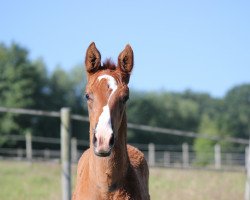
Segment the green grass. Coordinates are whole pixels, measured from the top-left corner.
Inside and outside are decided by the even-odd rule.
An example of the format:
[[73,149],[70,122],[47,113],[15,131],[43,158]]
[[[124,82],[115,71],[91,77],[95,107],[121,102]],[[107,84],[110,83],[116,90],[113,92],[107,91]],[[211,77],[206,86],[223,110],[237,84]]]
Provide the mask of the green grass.
[[150,169],[150,191],[152,199],[159,200],[224,200],[229,200],[244,199],[245,178],[245,174],[242,172],[225,172],[193,170],[156,169],[155,169]]
[[51,199],[57,200],[61,199],[60,192],[60,166],[58,165],[46,163],[42,164],[43,163],[34,163],[32,164],[20,162],[6,162],[0,161],[0,199],[7,200],[40,200]]
[[[156,200],[226,200],[243,199],[244,195],[245,179],[245,174],[242,172],[224,172],[208,171],[186,170],[162,169],[157,169],[155,168],[150,170],[150,191],[151,199]],[[37,163],[29,164],[24,162],[6,161],[0,161],[0,200],[60,200],[61,198],[60,165],[51,163]],[[72,172],[76,174],[76,167],[73,167]]]

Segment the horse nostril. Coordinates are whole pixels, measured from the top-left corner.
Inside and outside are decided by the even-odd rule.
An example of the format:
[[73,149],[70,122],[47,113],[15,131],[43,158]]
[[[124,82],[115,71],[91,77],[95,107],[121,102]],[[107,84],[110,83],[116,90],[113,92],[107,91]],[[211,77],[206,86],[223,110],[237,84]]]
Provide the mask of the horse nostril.
[[112,147],[113,147],[114,143],[114,133],[112,133],[109,143],[109,146]]
[[97,139],[95,133],[93,135],[93,144],[95,148],[97,145]]

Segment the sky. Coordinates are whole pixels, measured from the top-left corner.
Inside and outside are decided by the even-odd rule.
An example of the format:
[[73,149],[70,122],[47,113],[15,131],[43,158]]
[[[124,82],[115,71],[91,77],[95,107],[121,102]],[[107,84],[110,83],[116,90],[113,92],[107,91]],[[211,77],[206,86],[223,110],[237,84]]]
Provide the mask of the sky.
[[69,70],[76,65],[83,63],[86,49],[93,40],[102,55],[102,60],[110,57],[116,62],[119,54],[129,42],[134,51],[135,64],[129,87],[137,90],[150,91],[164,91],[181,92],[188,89],[198,92],[206,92],[215,97],[223,97],[229,89],[239,84],[250,83],[250,1],[220,0],[189,1],[145,0],[131,0],[123,1],[119,0],[91,1],[75,0],[71,1],[57,0],[40,0],[6,1],[0,0],[0,42],[9,46],[13,41],[28,49],[31,59],[43,58],[50,73],[59,65],[65,70]]

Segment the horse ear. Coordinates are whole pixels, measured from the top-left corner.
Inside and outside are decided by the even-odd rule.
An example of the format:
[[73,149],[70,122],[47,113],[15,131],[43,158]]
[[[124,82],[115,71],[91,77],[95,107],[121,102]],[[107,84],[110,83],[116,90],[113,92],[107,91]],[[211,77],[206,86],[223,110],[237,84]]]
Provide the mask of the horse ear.
[[88,73],[92,73],[96,72],[99,68],[101,64],[101,55],[97,48],[96,47],[94,42],[92,42],[89,46],[86,53],[85,62],[86,70]]
[[132,49],[130,45],[128,45],[130,44],[126,45],[125,49],[119,54],[118,61],[118,66],[121,70],[123,72],[126,74],[126,82],[130,81],[129,80],[130,75],[133,68],[134,62],[133,50]]

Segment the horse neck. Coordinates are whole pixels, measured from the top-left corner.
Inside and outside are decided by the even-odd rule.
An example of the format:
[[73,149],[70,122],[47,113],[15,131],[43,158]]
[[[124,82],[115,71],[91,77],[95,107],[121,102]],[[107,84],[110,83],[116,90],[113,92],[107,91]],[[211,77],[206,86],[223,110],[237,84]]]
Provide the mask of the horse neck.
[[100,190],[106,191],[110,191],[110,189],[116,185],[120,185],[122,181],[127,172],[129,164],[128,158],[127,147],[127,127],[126,114],[124,114],[121,124],[121,125],[117,134],[117,139],[113,148],[112,152],[110,156],[105,158],[99,157],[94,154],[93,144],[90,144],[90,154],[91,154],[89,162],[90,176],[94,185],[95,183],[96,185]]

